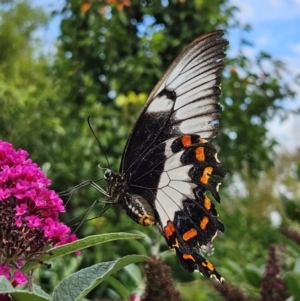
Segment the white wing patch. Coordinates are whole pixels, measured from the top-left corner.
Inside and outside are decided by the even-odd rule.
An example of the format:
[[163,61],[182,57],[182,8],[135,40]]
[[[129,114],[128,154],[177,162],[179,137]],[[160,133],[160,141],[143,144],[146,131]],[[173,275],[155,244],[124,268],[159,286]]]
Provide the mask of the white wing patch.
[[201,137],[206,138],[208,137],[203,134],[203,133],[208,131],[212,131],[215,130],[216,125],[212,123],[210,123],[211,121],[211,116],[206,116],[198,117],[197,115],[197,117],[190,119],[182,121],[179,126],[179,130],[180,132],[185,134],[192,133],[196,133],[201,132]]
[[166,187],[161,190],[172,199],[173,203],[175,203],[177,206],[177,210],[182,209],[182,202],[185,198],[185,196],[177,190],[169,186]]
[[213,90],[210,85],[210,89],[205,90],[202,85],[202,87],[198,87],[195,89],[191,90],[186,93],[182,95],[177,96],[176,102],[175,103],[174,110],[176,110],[179,108],[202,98],[207,98],[212,95],[214,94],[214,90]]
[[194,166],[192,165],[185,165],[172,170],[168,171],[168,176],[169,176],[171,180],[184,181],[189,181],[191,180],[189,176],[188,177],[189,170]]
[[168,112],[172,110],[174,103],[174,101],[166,97],[168,96],[164,95],[160,97],[155,97],[147,109],[147,112],[150,113]]
[[193,189],[197,187],[197,185],[193,183],[180,181],[171,181],[169,184],[169,186],[174,188],[175,189],[179,191],[187,197],[191,199],[195,199],[194,192],[193,194]]
[[174,153],[172,151],[171,146],[173,142],[177,137],[170,139],[165,142],[166,146],[165,147],[165,154],[166,158],[168,158],[174,155]]
[[161,221],[163,227],[166,225],[169,220],[173,220],[174,216],[174,213],[180,209],[176,203],[164,192],[160,189],[158,189],[155,202],[156,210],[157,211]]
[[[193,191],[191,190],[197,186],[192,183],[188,183],[173,181],[171,181],[169,186],[157,190],[157,193],[155,203],[156,209],[160,218],[163,227],[170,221],[174,220],[175,212],[183,209],[183,202],[187,197],[187,195],[193,196]],[[174,188],[170,186],[177,186]]]
[[174,212],[179,209],[173,208],[173,206],[174,204],[171,199],[167,196],[160,190],[158,190],[157,193],[155,202],[155,206],[156,210],[159,215],[160,220],[163,227],[167,224],[169,220],[171,220],[170,214],[171,208],[173,212]]
[[170,179],[167,172],[163,172],[160,177],[158,188],[159,189],[160,189],[168,185],[169,185],[170,181]]
[[174,219],[175,212],[181,210],[183,207],[183,201],[187,198],[195,199],[193,189],[197,187],[197,185],[191,182],[191,179],[188,174],[193,165],[183,165],[180,159],[184,151],[173,153],[171,149],[171,145],[174,140],[173,138],[166,142],[165,155],[168,157],[164,164],[164,170],[160,177],[157,193],[155,200],[155,206],[163,226],[167,225],[167,222]]
[[182,151],[177,153],[176,153],[169,157],[165,162],[164,169],[165,171],[169,171],[180,166],[182,166],[180,159],[184,151]]
[[[168,87],[166,88],[171,88],[171,90],[175,90],[179,87],[177,95],[181,95],[186,93],[187,92],[196,88],[197,87],[205,87],[205,85],[203,84],[209,83],[212,87],[215,83],[215,79],[217,78],[217,74],[214,73],[210,74],[205,73],[203,74],[199,74],[193,77],[187,79],[187,75],[183,74],[180,78],[179,76],[177,80]],[[195,75],[194,74],[190,74],[193,75]]]
[[212,113],[216,111],[215,105],[211,104],[205,105],[204,106],[202,102],[194,102],[196,103],[191,103],[185,106],[174,112],[174,113],[173,117],[177,120],[181,120],[190,118],[194,116],[195,116],[195,111],[197,112],[197,116],[208,114]]

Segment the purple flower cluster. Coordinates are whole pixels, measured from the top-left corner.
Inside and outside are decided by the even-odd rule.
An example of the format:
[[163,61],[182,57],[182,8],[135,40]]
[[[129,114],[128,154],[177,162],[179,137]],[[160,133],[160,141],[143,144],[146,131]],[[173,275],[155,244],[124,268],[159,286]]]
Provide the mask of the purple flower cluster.
[[267,263],[264,277],[262,282],[260,294],[261,294],[261,301],[282,301],[287,300],[288,296],[284,283],[280,275],[280,263],[278,257],[276,253],[276,247],[273,245],[271,245],[269,251],[269,257]]
[[47,188],[50,184],[50,180],[46,178],[40,168],[28,158],[28,153],[21,149],[15,150],[11,144],[0,140],[0,274],[17,284],[22,284],[26,282],[26,276],[19,269],[29,260],[34,260],[35,256],[44,251],[46,247],[62,245],[76,240],[76,236],[72,234],[70,228],[59,221],[58,214],[65,211],[62,201],[54,191]]

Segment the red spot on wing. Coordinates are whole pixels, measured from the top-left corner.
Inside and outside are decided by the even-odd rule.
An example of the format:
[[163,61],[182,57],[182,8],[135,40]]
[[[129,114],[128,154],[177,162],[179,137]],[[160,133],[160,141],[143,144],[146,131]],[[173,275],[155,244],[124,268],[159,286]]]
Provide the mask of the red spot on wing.
[[195,261],[194,257],[190,254],[183,254],[183,259],[187,260],[191,260],[195,262]]
[[204,147],[199,147],[195,150],[196,154],[196,157],[198,161],[204,161],[205,159]]
[[201,221],[200,223],[200,227],[203,231],[205,229],[209,221],[209,218],[206,216],[204,216]]
[[197,236],[197,232],[196,230],[192,228],[192,229],[189,230],[183,234],[182,238],[186,241],[187,241],[196,236]]
[[207,184],[209,180],[210,174],[212,174],[213,168],[211,167],[206,167],[203,172],[202,176],[200,178],[200,182],[203,184]]
[[186,135],[182,137],[181,140],[182,143],[184,147],[188,147],[192,145],[192,139],[190,135]]
[[175,230],[174,224],[173,223],[169,221],[167,224],[167,226],[165,226],[164,231],[165,235],[167,239],[171,239],[169,238],[174,234]]
[[212,203],[211,203],[210,199],[206,196],[204,198],[204,205],[205,209],[210,210],[211,208]]
[[215,269],[213,265],[214,264],[212,264],[208,261],[204,262],[202,262],[202,266],[207,268],[211,271],[214,271]]

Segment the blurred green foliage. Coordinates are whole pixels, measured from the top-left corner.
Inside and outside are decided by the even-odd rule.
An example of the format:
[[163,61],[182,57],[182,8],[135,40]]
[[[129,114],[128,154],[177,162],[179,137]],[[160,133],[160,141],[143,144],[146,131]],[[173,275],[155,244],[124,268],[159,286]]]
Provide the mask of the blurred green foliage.
[[[1,138],[29,151],[31,158],[38,163],[52,180],[54,189],[61,192],[87,179],[97,179],[103,177],[103,170],[98,168],[98,163],[103,168],[107,167],[106,160],[87,124],[87,117],[91,115],[91,125],[100,141],[113,169],[117,170],[127,136],[146,97],[167,68],[184,47],[200,35],[218,28],[228,31],[238,27],[241,31],[250,30],[248,25],[239,23],[235,17],[236,8],[227,0],[111,1],[100,1],[66,0],[64,8],[49,17],[41,8],[33,8],[29,1],[19,0],[0,4],[0,109]],[[295,226],[299,220],[299,164],[293,164],[300,158],[277,158],[273,150],[276,142],[268,139],[266,124],[276,113],[285,118],[287,113],[282,106],[282,100],[295,95],[283,78],[287,71],[282,62],[276,60],[263,51],[255,58],[246,57],[244,50],[251,42],[242,40],[238,57],[228,57],[223,75],[221,103],[224,109],[216,142],[220,150],[219,156],[229,173],[221,190],[222,206],[217,205],[220,216],[226,227],[225,235],[215,240],[215,252],[212,261],[226,280],[237,284],[244,293],[254,297],[258,297],[269,245],[283,243],[287,245],[286,254],[282,257],[284,269],[293,270],[286,282],[295,292],[300,286],[293,275],[299,275],[299,250],[295,244],[286,241],[271,222],[270,215],[277,212],[285,226]],[[148,255],[159,252],[173,268],[174,278],[181,283],[179,288],[187,300],[215,300],[222,300],[208,284],[210,280],[181,270],[173,253],[169,252],[161,237],[154,228],[141,228],[128,218],[120,208],[112,208],[101,217],[84,224],[80,229],[79,235],[84,236],[96,233],[142,231],[146,236],[145,242],[120,241],[83,251],[82,260],[67,260],[68,269],[73,270],[98,262],[115,259],[131,253],[136,253]],[[34,38],[34,32],[42,26],[46,26],[53,16],[59,16],[61,20],[61,33],[57,42],[57,53],[51,58],[41,55],[42,42]],[[77,216],[82,220],[82,213],[96,200],[105,199],[90,187],[84,187],[73,194],[67,206],[67,220]],[[127,271],[116,276],[116,280],[133,289],[138,287],[131,272]],[[94,294],[100,296],[116,296],[112,289],[118,285],[113,282],[100,287]],[[48,270],[41,275],[42,284],[52,286],[53,276]],[[288,190],[296,186],[292,194],[281,191],[282,203],[277,192],[280,186]],[[101,209],[101,201],[89,215],[94,217]],[[197,278],[196,285],[185,284]],[[152,245],[161,247],[159,251]],[[65,273],[59,268],[62,277]]]

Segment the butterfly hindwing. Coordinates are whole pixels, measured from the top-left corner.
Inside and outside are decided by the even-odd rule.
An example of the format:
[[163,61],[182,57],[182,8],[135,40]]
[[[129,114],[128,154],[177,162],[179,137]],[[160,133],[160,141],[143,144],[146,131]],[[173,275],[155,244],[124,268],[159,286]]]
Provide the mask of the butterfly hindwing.
[[218,232],[224,232],[224,226],[218,219],[218,215],[214,205],[206,194],[208,190],[216,200],[220,201],[218,190],[218,177],[223,177],[226,171],[217,158],[216,148],[211,144],[210,139],[216,135],[218,127],[218,119],[221,113],[221,108],[219,104],[220,90],[220,73],[223,67],[224,52],[228,42],[222,38],[223,32],[219,30],[206,35],[196,40],[186,48],[183,52],[174,62],[152,92],[139,116],[127,142],[123,155],[120,168],[120,174],[110,173],[108,180],[108,192],[118,203],[122,203],[123,207],[131,218],[142,225],[150,225],[155,224],[165,238],[170,248],[175,249],[178,258],[183,268],[188,271],[198,270],[207,277],[216,277],[221,283],[223,279],[214,268],[212,264],[203,257],[204,252],[209,254],[213,252],[212,242]]

